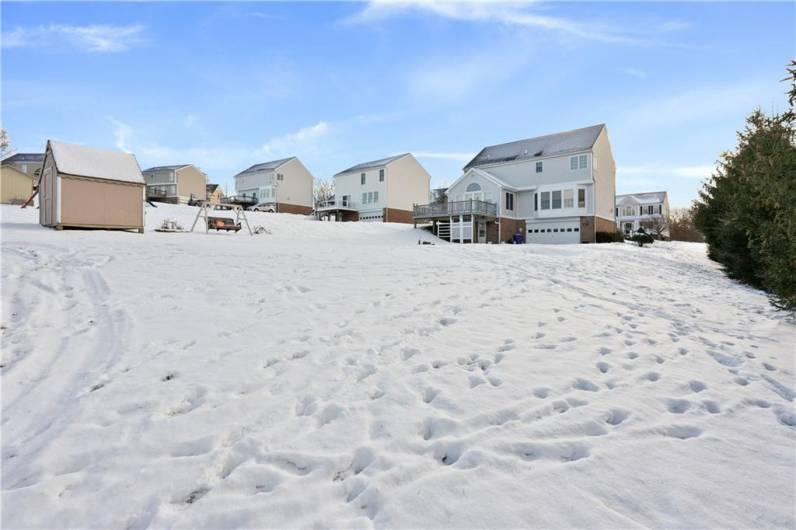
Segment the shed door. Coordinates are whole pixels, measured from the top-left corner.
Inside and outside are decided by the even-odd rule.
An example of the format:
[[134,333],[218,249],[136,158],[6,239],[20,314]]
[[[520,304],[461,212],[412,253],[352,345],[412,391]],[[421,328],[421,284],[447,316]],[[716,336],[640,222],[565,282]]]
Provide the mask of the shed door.
[[55,196],[54,176],[51,168],[46,168],[42,180],[42,185],[44,189],[40,191],[40,196],[43,200],[40,206],[40,216],[42,219],[45,226],[53,224],[53,209]]

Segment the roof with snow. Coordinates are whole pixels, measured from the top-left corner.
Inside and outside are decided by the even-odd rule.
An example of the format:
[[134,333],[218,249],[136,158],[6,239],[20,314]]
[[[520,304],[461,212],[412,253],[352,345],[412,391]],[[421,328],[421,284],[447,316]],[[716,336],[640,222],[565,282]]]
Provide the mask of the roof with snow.
[[142,174],[143,173],[162,171],[171,171],[180,169],[188,166],[191,164],[179,164],[177,165],[171,165],[157,166],[142,170]]
[[616,200],[617,204],[624,199],[628,198],[632,199],[641,204],[652,203],[663,203],[667,198],[667,191],[658,191],[656,192],[648,192],[629,194],[616,195]]
[[44,158],[44,153],[16,153],[2,160],[2,164],[10,163],[41,163]]
[[401,154],[358,164],[353,166],[334,175],[337,176],[342,174],[370,169],[383,167],[393,162],[410,154],[411,153],[403,153]]
[[240,172],[235,176],[247,173],[252,173],[261,171],[265,171],[274,170],[288,162],[296,158],[295,156],[286,158],[256,164]]
[[134,155],[124,152],[95,148],[76,144],[72,144],[49,140],[48,145],[52,152],[58,172],[71,175],[138,183],[144,183],[140,168]]
[[594,144],[601,131],[605,128],[605,124],[599,124],[588,127],[496,145],[483,148],[463,169],[465,171],[472,167],[490,164],[543,157],[581,151],[590,149]]

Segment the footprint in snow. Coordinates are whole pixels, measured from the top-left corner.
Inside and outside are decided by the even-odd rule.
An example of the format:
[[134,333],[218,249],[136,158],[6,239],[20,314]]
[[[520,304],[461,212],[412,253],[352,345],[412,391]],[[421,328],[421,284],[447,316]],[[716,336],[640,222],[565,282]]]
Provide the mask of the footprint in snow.
[[578,378],[573,385],[573,388],[584,391],[595,392],[599,391],[599,387],[592,382],[586,379]]
[[608,363],[603,362],[599,362],[595,365],[599,371],[604,374],[608,372],[609,371],[611,367]]
[[703,382],[695,380],[693,380],[688,383],[689,388],[692,392],[697,393],[704,391],[707,387]]

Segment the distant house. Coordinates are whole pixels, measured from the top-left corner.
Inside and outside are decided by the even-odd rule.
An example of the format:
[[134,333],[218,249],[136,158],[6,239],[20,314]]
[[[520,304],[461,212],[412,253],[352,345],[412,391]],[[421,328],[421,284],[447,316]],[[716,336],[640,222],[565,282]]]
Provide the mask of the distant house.
[[306,215],[313,212],[313,191],[314,177],[296,156],[283,159],[256,164],[234,176],[236,195],[252,197],[256,200],[256,205],[252,208],[261,211],[300,214]]
[[430,182],[431,178],[429,174],[410,152],[398,155],[355,165],[334,175],[335,183],[335,200],[318,205],[315,212],[318,217],[333,217],[337,220],[347,221],[352,220],[367,221],[412,223],[412,205],[427,202],[429,198]]
[[447,203],[419,205],[414,208],[415,222],[432,222],[434,234],[453,242],[494,243],[514,240],[515,234],[530,243],[595,243],[597,231],[615,232],[614,206],[615,186],[615,166],[605,124],[485,147],[463,169],[463,174],[447,188]]
[[37,181],[39,177],[44,157],[44,153],[17,153],[2,160],[2,165],[12,167],[18,171],[35,178],[34,181]]
[[4,160],[0,166],[0,203],[11,204],[23,204],[33,193],[35,178],[23,172],[13,165],[6,164]]
[[216,204],[221,203],[224,197],[223,191],[219,184],[206,184],[206,199],[212,203]]
[[637,232],[642,228],[648,233],[668,238],[669,234],[667,223],[669,216],[669,206],[668,195],[666,191],[616,195],[616,207],[615,211],[617,226],[625,235],[630,236]]
[[49,140],[47,144],[44,157],[39,188],[40,202],[40,224],[59,229],[66,227],[79,227],[113,229],[133,229],[143,232],[144,222],[144,180],[134,155],[122,152],[101,149]]
[[147,200],[180,204],[188,203],[191,199],[202,200],[206,195],[207,177],[199,168],[191,164],[181,164],[177,165],[158,166],[149,168],[142,172],[146,183]]

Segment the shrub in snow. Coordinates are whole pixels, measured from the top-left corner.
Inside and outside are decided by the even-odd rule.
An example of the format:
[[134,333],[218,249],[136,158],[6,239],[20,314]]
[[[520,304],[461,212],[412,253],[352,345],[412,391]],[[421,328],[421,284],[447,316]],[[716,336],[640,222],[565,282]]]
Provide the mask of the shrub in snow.
[[646,244],[650,244],[654,243],[654,239],[651,235],[646,233],[643,228],[631,237],[631,240],[637,243],[641,248]]

